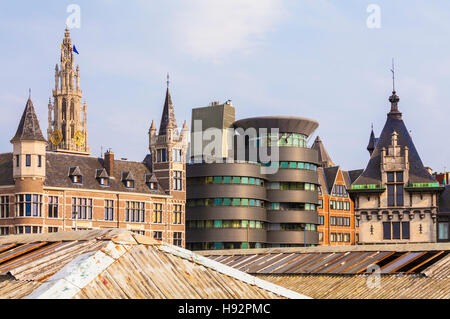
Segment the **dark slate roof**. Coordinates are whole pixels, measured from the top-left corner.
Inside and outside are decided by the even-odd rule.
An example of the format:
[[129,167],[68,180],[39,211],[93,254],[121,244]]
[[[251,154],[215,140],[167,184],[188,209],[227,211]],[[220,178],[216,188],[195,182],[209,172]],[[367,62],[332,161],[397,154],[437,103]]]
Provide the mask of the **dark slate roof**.
[[362,173],[363,173],[364,169],[357,169],[359,170],[354,170],[348,171],[348,173],[351,185]]
[[374,129],[372,129],[369,141],[367,148],[368,151],[371,152],[375,149],[376,144],[377,140],[375,137],[373,130]]
[[134,181],[135,179],[133,173],[130,171],[125,171],[127,172],[122,172],[122,180],[125,181]]
[[39,122],[36,114],[34,108],[34,107],[30,97],[27,102],[26,106],[19,124],[17,131],[15,135],[12,139],[11,142],[21,141],[26,140],[33,140],[46,142],[39,125]]
[[337,175],[340,168],[338,167],[340,166],[336,166],[332,167],[324,168],[324,175],[327,186],[328,193],[331,194]]
[[[46,159],[46,175],[45,186],[66,188],[85,189],[116,191],[134,193],[142,193],[166,195],[161,186],[156,190],[151,190],[146,183],[146,174],[151,174],[151,170],[143,163],[118,160],[114,160],[114,173],[110,178],[109,187],[100,185],[98,179],[98,170],[104,170],[104,162],[102,158],[91,157],[58,153],[51,152],[47,152]],[[78,167],[83,176],[82,185],[73,184],[69,174],[70,167]],[[135,178],[135,189],[130,189],[126,188],[122,179],[123,172],[132,174]],[[12,174],[12,155],[11,158],[11,176]],[[0,161],[0,172],[2,167]]]
[[157,178],[155,174],[150,174],[152,175],[147,174],[146,177],[146,182],[149,183],[156,183],[158,182]]
[[170,92],[169,88],[167,88],[166,96],[160,126],[159,135],[166,135],[167,129],[169,128],[176,129],[177,127],[174,109]]
[[328,167],[335,166],[335,165],[332,161],[319,136],[317,136],[311,148],[317,150],[318,154],[318,160],[324,167]]
[[394,131],[398,133],[398,145],[403,146],[401,147],[407,146],[409,150],[409,162],[410,168],[409,173],[410,179],[410,183],[423,183],[436,182],[432,175],[426,170],[415,147],[411,137],[402,119],[401,113],[398,110],[397,104],[399,99],[394,92],[390,99],[392,105],[391,110],[388,114],[387,120],[383,129],[367,166],[365,170],[353,184],[357,185],[372,184],[381,184],[381,173],[380,169],[381,159],[381,151],[383,147],[387,149],[391,142],[391,136]]
[[76,167],[73,167],[69,168],[69,176],[82,176],[82,174],[80,169],[77,165]]
[[13,185],[14,185],[13,170],[13,153],[3,153],[5,154],[0,154],[0,186]]
[[101,169],[97,169],[96,172],[96,178],[108,178],[109,176],[105,168]]
[[348,172],[346,171],[342,171],[342,174],[344,182],[346,189],[349,189],[351,186],[350,178]]
[[325,179],[323,169],[322,167],[318,167],[317,169],[318,175],[318,179],[321,189],[323,195],[325,195],[329,194],[328,191],[327,185]]
[[439,212],[448,213],[450,213],[450,185],[446,185],[445,188],[445,190],[440,194],[439,203]]

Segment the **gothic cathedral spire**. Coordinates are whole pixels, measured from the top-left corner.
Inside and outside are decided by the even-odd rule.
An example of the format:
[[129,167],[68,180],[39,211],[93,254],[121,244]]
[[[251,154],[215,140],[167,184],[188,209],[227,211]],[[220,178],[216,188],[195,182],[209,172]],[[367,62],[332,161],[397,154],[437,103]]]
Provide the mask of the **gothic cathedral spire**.
[[52,151],[87,155],[91,152],[87,142],[87,121],[86,114],[87,108],[86,101],[82,106],[82,92],[80,88],[80,74],[78,64],[75,69],[73,46],[69,31],[66,27],[64,38],[61,47],[60,65],[57,64],[55,68],[55,87],[53,91],[53,106],[50,100],[48,107],[48,149]]

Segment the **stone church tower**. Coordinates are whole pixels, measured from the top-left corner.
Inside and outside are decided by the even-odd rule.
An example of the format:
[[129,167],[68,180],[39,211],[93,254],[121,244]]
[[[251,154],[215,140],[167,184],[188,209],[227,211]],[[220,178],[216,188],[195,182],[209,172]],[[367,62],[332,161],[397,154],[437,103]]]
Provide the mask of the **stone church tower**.
[[66,27],[65,36],[61,45],[61,52],[60,65],[57,64],[55,70],[55,87],[53,91],[53,104],[49,100],[48,111],[48,150],[57,152],[72,153],[83,155],[89,155],[90,151],[87,141],[87,106],[85,101],[82,106],[82,92],[80,88],[80,77],[79,66],[74,64],[74,48],[70,36],[70,31]]

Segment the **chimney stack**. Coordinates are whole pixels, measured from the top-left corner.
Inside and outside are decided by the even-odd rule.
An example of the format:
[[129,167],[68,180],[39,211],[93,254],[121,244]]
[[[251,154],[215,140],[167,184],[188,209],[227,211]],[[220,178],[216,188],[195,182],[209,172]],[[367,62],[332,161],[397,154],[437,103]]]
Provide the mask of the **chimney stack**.
[[114,153],[113,153],[110,148],[105,154],[104,157],[104,166],[109,176],[112,177],[114,173]]

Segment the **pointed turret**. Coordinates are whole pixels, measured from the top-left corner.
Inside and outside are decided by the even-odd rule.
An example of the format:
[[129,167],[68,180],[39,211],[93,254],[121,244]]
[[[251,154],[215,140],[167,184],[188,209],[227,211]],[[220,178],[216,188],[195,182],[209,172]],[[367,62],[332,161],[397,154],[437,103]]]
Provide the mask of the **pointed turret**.
[[12,138],[11,143],[14,143],[20,141],[41,141],[46,142],[39,125],[39,122],[36,114],[34,108],[32,101],[30,96],[27,102],[15,136]]
[[369,141],[367,148],[371,156],[375,148],[377,142],[377,138],[375,138],[375,135],[373,130],[373,126],[372,125],[372,129]]
[[318,154],[318,160],[322,167],[326,168],[327,167],[332,167],[336,165],[332,162],[332,161],[319,136],[317,136],[311,148],[317,150]]
[[176,130],[177,128],[173,104],[170,92],[169,87],[167,87],[166,96],[162,115],[160,127],[159,131],[159,135],[166,135],[168,130]]
[[46,146],[47,142],[44,137],[40,128],[39,122],[30,96],[27,102],[16,133],[11,142],[13,145],[13,176],[15,181],[16,187],[19,192],[26,190],[26,183],[30,180],[36,180],[36,190],[42,190],[43,180],[45,179],[46,155]]

